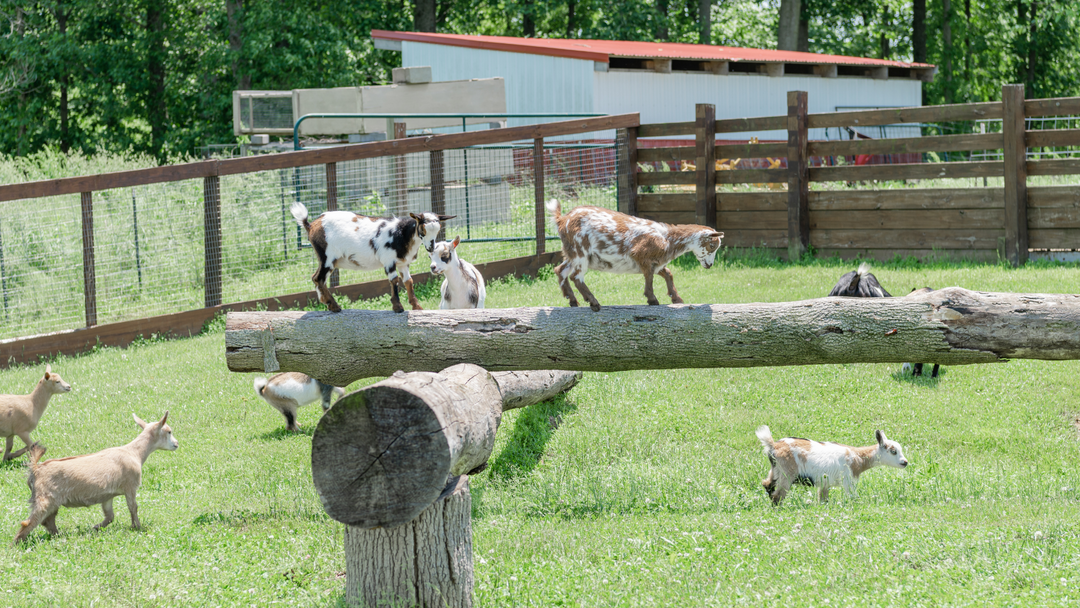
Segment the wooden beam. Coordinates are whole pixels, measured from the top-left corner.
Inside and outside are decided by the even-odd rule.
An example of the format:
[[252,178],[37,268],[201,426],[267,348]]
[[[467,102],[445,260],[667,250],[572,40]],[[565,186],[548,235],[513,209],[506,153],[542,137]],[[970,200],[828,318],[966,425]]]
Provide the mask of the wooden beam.
[[716,229],[716,181],[715,158],[715,106],[711,104],[696,104],[696,150],[697,154],[696,187],[696,223]]
[[645,61],[645,68],[654,72],[668,74],[672,71],[672,59],[651,59]]
[[[338,191],[336,163],[331,162],[325,164],[326,194],[326,207],[328,212],[338,210]],[[329,289],[335,289],[339,286],[340,280],[338,269],[335,268],[331,273],[329,280]]]
[[82,192],[81,197],[81,219],[83,254],[84,302],[85,323],[87,328],[97,325],[96,279],[93,211],[93,198],[91,192]]
[[[445,163],[443,150],[434,150],[429,153],[429,178],[431,186],[430,197],[430,205],[433,213],[440,215],[446,215],[445,198]],[[441,226],[437,240],[445,240],[445,226]]]
[[1014,266],[1024,265],[1028,258],[1026,159],[1024,102],[1024,85],[1003,85],[1002,92],[1004,109],[1003,130],[1004,138],[1003,157],[1005,193],[1005,258]]
[[1001,162],[989,161],[970,162],[928,163],[879,165],[818,167],[810,167],[810,180],[815,182],[826,181],[901,180],[906,179],[948,179],[982,177],[1001,177],[1004,170]]
[[535,241],[536,256],[542,256],[545,251],[545,230],[546,215],[544,181],[544,143],[542,138],[534,139],[533,154],[534,184]]
[[[526,370],[541,368],[608,372],[628,370],[920,361],[946,365],[997,362],[1012,358],[1055,360],[1080,360],[1080,295],[988,293],[954,287],[910,297],[886,298],[823,298],[795,302],[708,305],[606,306],[597,312],[581,307],[407,311],[399,314],[388,311],[346,310],[340,313],[306,312],[245,312],[228,314],[224,354],[230,371],[262,372],[268,359],[277,361],[283,371],[299,371],[341,387],[361,378],[385,376],[397,371],[438,371],[451,363],[468,362],[492,371]],[[605,344],[604,353],[598,356],[595,344]],[[348,342],[334,338],[348,334]]]
[[773,77],[782,77],[785,73],[785,63],[766,63],[765,66],[765,72],[768,76]]
[[638,142],[638,127],[630,127],[620,131],[617,140],[625,141],[625,149],[624,166],[622,166],[618,176],[621,195],[619,203],[619,210],[630,215],[637,215],[638,205],[638,182],[637,178],[639,157]]
[[797,260],[807,251],[810,244],[809,199],[808,144],[808,93],[803,91],[790,91],[787,96],[788,116],[788,143],[787,158],[788,188],[788,254],[790,260]]
[[815,75],[825,78],[838,78],[838,68],[836,64],[824,64],[822,65],[815,65],[813,68]]
[[704,63],[705,65],[705,69],[715,75],[725,75],[729,74],[729,61],[709,61]]
[[937,106],[897,108],[813,114],[809,115],[809,128],[872,126],[918,122],[947,122],[1002,118],[1002,102],[986,102]]
[[204,177],[204,291],[206,307],[214,307],[222,304],[222,276],[221,219],[220,178],[216,176]]

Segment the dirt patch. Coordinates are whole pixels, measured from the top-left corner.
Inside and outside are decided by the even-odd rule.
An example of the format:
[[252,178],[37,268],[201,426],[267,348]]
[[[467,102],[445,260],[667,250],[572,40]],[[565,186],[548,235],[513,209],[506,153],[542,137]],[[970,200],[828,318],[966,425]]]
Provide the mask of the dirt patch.
[[1077,434],[1077,438],[1080,439],[1080,413],[1073,413],[1071,414],[1066,414],[1067,417]]

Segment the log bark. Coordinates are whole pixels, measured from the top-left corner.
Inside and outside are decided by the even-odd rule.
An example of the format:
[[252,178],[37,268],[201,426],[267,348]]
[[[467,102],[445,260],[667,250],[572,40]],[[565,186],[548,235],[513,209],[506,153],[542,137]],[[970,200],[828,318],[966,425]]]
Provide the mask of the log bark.
[[397,370],[436,371],[454,363],[469,362],[493,371],[552,369],[596,371],[918,361],[951,365],[995,362],[1013,358],[1056,360],[1080,359],[1080,295],[987,293],[951,288],[900,298],[825,298],[795,302],[715,305],[607,306],[595,313],[586,308],[535,308],[392,312],[348,310],[340,313],[306,312],[247,312],[227,314],[226,361],[233,372],[261,371],[275,364],[285,371],[299,371],[339,386],[364,378],[389,375]]
[[460,364],[436,373],[396,373],[392,377],[343,397],[321,418],[312,440],[312,476],[325,511],[338,522],[367,528],[400,526],[413,520],[439,497],[449,478],[482,471],[491,453],[504,405],[510,408],[539,403],[573,387],[579,376],[576,372],[529,371],[500,373],[497,378],[476,365]]
[[367,529],[356,526],[345,526],[346,598],[350,605],[381,606],[472,607],[473,573],[471,530],[471,500],[467,476],[452,477],[441,496],[410,523],[390,529],[386,528]]

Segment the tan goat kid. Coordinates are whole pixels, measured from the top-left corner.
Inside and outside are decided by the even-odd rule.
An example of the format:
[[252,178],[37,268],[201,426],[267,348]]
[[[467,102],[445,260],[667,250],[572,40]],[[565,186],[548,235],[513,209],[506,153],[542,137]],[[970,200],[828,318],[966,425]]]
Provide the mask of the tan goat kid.
[[[51,366],[47,365],[44,376],[29,395],[0,395],[0,436],[7,438],[3,459],[5,461],[19,457],[34,445],[30,438],[30,433],[35,430],[45,410],[52,395],[71,391],[71,386],[57,374],[51,372]],[[24,441],[25,447],[12,453],[14,435]]]
[[177,450],[178,444],[166,422],[168,411],[160,420],[149,424],[133,414],[135,421],[143,430],[133,441],[124,446],[109,448],[93,454],[40,461],[45,449],[37,444],[31,448],[28,482],[31,489],[31,512],[29,518],[21,523],[21,528],[14,541],[16,545],[24,540],[37,525],[43,524],[52,536],[58,533],[55,518],[60,507],[85,507],[101,503],[105,519],[93,529],[102,529],[114,520],[113,498],[124,494],[134,529],[142,527],[137,514],[136,492],[141,483],[142,466],[150,454],[158,449]]

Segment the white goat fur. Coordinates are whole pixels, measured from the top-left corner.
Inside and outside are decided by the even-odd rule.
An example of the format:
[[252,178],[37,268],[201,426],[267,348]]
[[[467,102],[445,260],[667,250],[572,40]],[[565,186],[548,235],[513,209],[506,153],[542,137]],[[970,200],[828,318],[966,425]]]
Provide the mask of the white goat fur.
[[783,500],[792,484],[809,485],[818,488],[821,502],[827,502],[830,487],[843,487],[847,496],[854,497],[859,476],[868,469],[881,465],[903,468],[908,464],[900,444],[887,438],[881,430],[874,432],[878,445],[863,447],[854,447],[828,442],[820,442],[799,438],[784,438],[779,441],[774,441],[768,426],[763,425],[756,430],[756,435],[763,446],[772,468],[762,484],[774,503],[778,504]]
[[547,210],[552,213],[557,225],[565,261],[554,269],[562,290],[571,307],[579,305],[569,284],[572,280],[593,310],[598,312],[600,305],[582,279],[589,269],[618,273],[638,273],[644,275],[647,304],[659,305],[653,291],[653,274],[659,274],[666,282],[672,303],[683,303],[675,288],[671,271],[666,265],[686,252],[693,252],[702,266],[707,269],[713,265],[723,234],[705,226],[695,225],[673,225],[649,220],[594,206],[579,206],[563,215],[557,199],[546,202]]
[[446,276],[441,285],[441,294],[440,309],[459,309],[474,308],[483,309],[486,293],[483,277],[475,266],[461,259],[456,252],[461,238],[457,237],[451,242],[443,241],[436,243],[430,254],[431,262],[431,272],[435,275]]
[[[51,366],[47,364],[44,376],[29,395],[0,395],[0,436],[6,437],[6,442],[3,460],[6,461],[20,456],[32,447],[30,433],[35,430],[48,404],[50,397],[54,394],[69,392],[72,388],[59,375],[51,372]],[[25,447],[12,453],[14,435],[24,441]]]
[[344,396],[344,389],[323,383],[302,373],[296,372],[284,372],[267,379],[260,377],[255,378],[253,383],[256,393],[285,417],[288,431],[300,431],[296,421],[296,414],[299,407],[321,400],[324,413],[330,408],[332,395]]
[[150,454],[158,449],[177,450],[178,444],[166,422],[168,411],[161,420],[148,423],[133,414],[135,421],[143,430],[133,441],[123,446],[106,449],[93,454],[55,459],[39,462],[46,449],[37,444],[31,448],[28,481],[31,491],[31,512],[29,518],[21,523],[21,528],[15,539],[16,544],[26,539],[36,525],[43,524],[51,535],[58,534],[54,519],[60,507],[84,507],[101,504],[105,519],[93,528],[98,529],[108,526],[114,519],[113,498],[124,494],[134,529],[142,527],[137,514],[136,492],[141,483],[142,466]]

